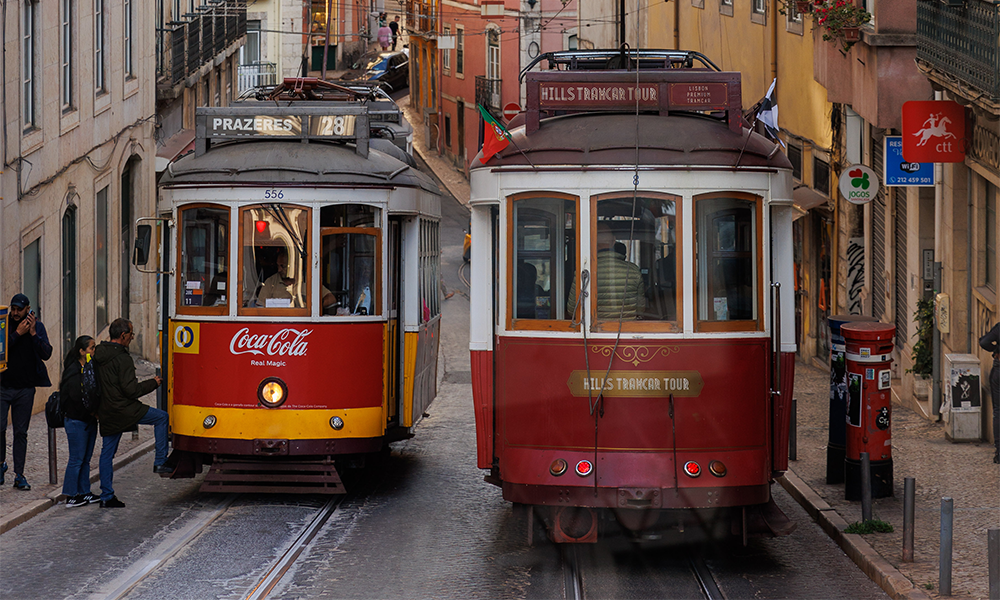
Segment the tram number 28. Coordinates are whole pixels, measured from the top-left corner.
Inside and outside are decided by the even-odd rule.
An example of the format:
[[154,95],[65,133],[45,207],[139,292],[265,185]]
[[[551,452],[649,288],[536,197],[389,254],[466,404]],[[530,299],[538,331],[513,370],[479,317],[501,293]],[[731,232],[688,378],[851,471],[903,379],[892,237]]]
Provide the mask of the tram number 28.
[[352,115],[341,115],[335,116],[325,115],[323,116],[314,116],[311,120],[311,135],[318,136],[335,136],[339,137],[350,136],[354,134],[356,116]]

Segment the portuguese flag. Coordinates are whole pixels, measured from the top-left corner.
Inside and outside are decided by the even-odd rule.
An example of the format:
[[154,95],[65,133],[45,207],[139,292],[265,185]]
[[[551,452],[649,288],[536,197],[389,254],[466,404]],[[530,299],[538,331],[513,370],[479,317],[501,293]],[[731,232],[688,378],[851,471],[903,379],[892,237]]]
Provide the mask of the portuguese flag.
[[498,122],[489,113],[482,105],[476,104],[485,124],[484,139],[480,161],[485,164],[489,161],[491,157],[505,148],[510,143],[509,132]]

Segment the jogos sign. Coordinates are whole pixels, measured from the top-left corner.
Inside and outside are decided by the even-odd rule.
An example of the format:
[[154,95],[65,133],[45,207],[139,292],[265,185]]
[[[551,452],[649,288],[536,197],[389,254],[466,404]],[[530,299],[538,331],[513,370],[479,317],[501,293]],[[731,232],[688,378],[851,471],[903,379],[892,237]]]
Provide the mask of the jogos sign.
[[838,188],[843,196],[850,202],[856,204],[866,204],[875,198],[879,189],[879,178],[873,170],[863,165],[852,165],[841,174]]

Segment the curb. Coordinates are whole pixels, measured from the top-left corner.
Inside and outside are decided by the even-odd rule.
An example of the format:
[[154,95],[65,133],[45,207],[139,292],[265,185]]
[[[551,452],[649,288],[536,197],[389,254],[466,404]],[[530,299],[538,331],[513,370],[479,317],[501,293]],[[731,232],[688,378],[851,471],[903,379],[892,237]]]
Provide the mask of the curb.
[[[4,533],[57,505],[63,496],[59,490],[51,492],[45,499],[38,500],[11,514],[0,519],[0,534]],[[130,463],[149,451],[153,450],[155,443],[155,439],[149,439],[122,455],[116,458],[112,467],[117,470]],[[91,483],[99,482],[99,472],[91,475]]]
[[839,514],[790,469],[777,481],[791,495],[867,576],[895,600],[930,600],[931,596],[916,587],[863,539],[860,534],[847,534],[842,531],[849,525]]

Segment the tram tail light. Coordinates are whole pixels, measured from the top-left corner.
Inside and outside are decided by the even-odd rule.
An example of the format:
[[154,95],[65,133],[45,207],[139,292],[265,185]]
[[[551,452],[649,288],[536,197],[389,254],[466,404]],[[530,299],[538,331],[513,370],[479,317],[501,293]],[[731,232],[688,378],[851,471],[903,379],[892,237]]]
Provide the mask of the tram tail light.
[[550,473],[554,476],[559,476],[565,473],[568,468],[568,464],[566,460],[560,458],[553,461],[550,466]]
[[686,474],[691,477],[696,477],[700,476],[701,472],[701,467],[697,462],[693,461],[689,461],[684,464],[683,469]]
[[725,476],[727,472],[727,468],[722,462],[717,460],[712,460],[709,465],[709,470],[714,476],[721,477]]
[[287,397],[287,387],[284,381],[277,377],[267,377],[259,383],[257,394],[262,405],[269,408],[275,408],[283,404]]
[[589,475],[593,471],[593,466],[591,462],[586,460],[582,460],[577,463],[575,470],[578,476],[584,477]]

